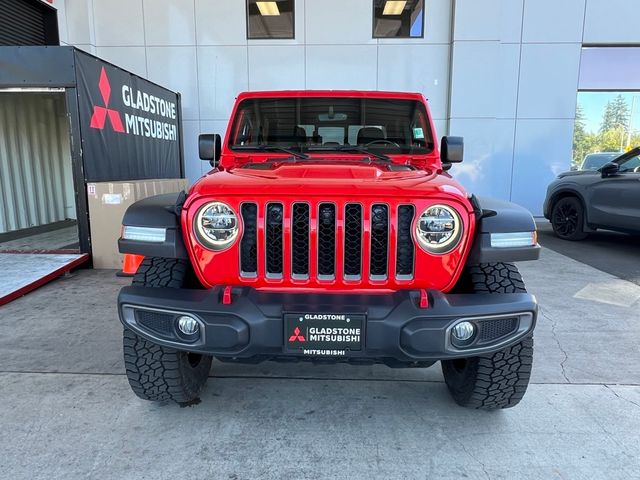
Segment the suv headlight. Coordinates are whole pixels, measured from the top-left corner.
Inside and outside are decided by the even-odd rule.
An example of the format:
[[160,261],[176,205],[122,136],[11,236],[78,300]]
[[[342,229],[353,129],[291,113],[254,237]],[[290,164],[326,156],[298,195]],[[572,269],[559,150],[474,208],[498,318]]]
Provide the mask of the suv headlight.
[[428,207],[420,216],[416,224],[416,237],[421,247],[429,253],[440,254],[447,253],[457,246],[460,241],[462,234],[462,224],[459,216],[454,208],[441,204]]
[[236,239],[238,235],[238,218],[234,211],[226,204],[222,202],[212,202],[203,205],[197,213],[194,225],[197,236],[201,243],[205,246],[213,250],[222,250],[230,246]]

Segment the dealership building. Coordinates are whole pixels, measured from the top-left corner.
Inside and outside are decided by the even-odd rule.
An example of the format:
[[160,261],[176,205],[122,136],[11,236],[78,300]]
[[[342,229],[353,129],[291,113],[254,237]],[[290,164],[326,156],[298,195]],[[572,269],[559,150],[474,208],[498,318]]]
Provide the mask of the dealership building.
[[[209,166],[198,159],[196,137],[201,132],[223,133],[236,94],[245,90],[294,89],[353,89],[419,91],[428,97],[438,133],[465,136],[465,162],[451,172],[473,192],[511,199],[539,215],[546,185],[560,172],[569,168],[578,89],[629,90],[634,79],[620,78],[640,56],[634,45],[640,45],[635,21],[640,15],[640,3],[627,0],[467,0],[283,0],[272,2],[245,0],[50,0],[57,13],[59,43],[78,47],[181,94],[186,175],[193,183]],[[611,70],[611,78],[582,78],[581,71]]]

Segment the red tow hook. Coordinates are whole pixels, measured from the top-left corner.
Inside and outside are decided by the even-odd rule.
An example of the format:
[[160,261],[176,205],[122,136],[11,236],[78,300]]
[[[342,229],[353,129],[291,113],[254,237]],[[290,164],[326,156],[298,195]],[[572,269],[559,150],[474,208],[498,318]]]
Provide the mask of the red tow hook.
[[227,285],[224,289],[222,297],[222,303],[225,305],[231,305],[232,301],[232,294],[231,296],[232,291],[232,287]]
[[429,308],[429,298],[426,290],[421,288],[420,292],[420,296],[419,307],[423,309]]

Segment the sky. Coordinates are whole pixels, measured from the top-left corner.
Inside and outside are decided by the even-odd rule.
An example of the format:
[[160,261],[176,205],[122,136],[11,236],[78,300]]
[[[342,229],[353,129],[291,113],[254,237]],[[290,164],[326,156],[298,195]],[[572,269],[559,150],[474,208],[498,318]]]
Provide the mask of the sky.
[[421,34],[421,28],[423,25],[423,10],[420,10],[419,14],[417,15],[415,20],[413,24],[410,29],[410,36],[413,37],[419,37]]
[[636,96],[636,105],[633,116],[631,126],[632,130],[640,130],[640,92],[578,92],[577,102],[582,106],[585,119],[586,130],[592,132],[597,132],[599,128],[606,105],[608,101],[613,99],[618,95],[622,95],[631,110],[632,97]]

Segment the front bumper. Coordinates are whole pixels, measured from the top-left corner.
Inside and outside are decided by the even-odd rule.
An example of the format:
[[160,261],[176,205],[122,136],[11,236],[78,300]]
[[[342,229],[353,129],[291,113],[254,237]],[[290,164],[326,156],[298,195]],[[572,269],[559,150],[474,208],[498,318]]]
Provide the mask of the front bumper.
[[[232,288],[230,304],[225,304],[223,289],[195,290],[136,287],[132,286],[121,289],[118,300],[119,317],[126,327],[152,342],[177,349],[208,354],[227,359],[263,359],[300,356],[285,348],[286,338],[290,333],[284,331],[284,314],[289,313],[344,313],[364,315],[361,350],[347,352],[345,358],[363,360],[413,362],[465,357],[499,350],[517,342],[534,330],[538,307],[534,296],[524,293],[500,294],[444,294],[438,291],[428,291],[428,308],[420,308],[420,291],[408,290],[387,294],[276,293],[260,291],[246,287]],[[461,320],[473,321],[478,331],[473,343],[466,347],[455,347],[451,340],[451,328]],[[176,326],[178,317],[184,313],[196,318],[201,329],[197,338],[185,339]]]

